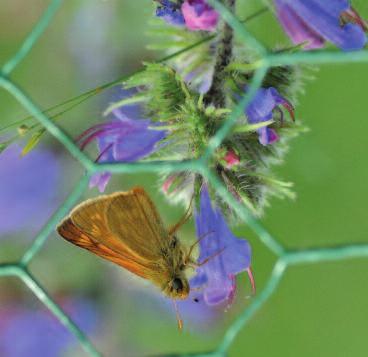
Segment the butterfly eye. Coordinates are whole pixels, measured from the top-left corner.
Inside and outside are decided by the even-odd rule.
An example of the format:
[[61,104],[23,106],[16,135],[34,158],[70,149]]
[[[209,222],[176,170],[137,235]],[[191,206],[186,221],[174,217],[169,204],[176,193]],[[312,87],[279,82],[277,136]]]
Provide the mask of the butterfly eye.
[[183,289],[183,284],[181,279],[177,278],[176,278],[172,281],[172,285],[173,289],[177,291],[177,292],[181,292]]

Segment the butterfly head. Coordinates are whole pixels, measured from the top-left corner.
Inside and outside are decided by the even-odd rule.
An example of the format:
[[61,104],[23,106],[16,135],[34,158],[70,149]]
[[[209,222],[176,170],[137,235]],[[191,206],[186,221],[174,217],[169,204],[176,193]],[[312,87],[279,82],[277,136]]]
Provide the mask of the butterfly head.
[[164,293],[171,298],[176,299],[185,299],[188,297],[190,289],[188,280],[185,277],[181,276],[176,276],[169,282],[164,290]]

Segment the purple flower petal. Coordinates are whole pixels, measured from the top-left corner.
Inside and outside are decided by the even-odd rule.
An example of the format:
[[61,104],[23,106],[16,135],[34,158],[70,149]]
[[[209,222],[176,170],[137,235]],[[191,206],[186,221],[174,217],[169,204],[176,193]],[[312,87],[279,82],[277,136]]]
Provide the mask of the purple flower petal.
[[[248,119],[249,123],[254,124],[265,122],[271,120],[273,116],[273,110],[280,105],[284,106],[289,112],[292,118],[294,119],[294,114],[292,105],[283,97],[279,93],[275,88],[272,87],[268,88],[259,88],[254,97],[248,105],[245,111]],[[257,130],[259,136],[259,142],[263,145],[267,145],[272,144],[278,141],[279,137],[274,129],[266,127],[263,127]]]
[[[0,326],[0,350],[2,356],[11,357],[35,356],[50,357],[60,356],[68,349],[77,342],[74,336],[50,313],[45,310],[31,310],[24,307],[16,305],[0,310],[0,319],[2,322]],[[89,333],[95,329],[98,319],[95,307],[89,300],[83,299],[72,299],[63,304],[65,309],[71,316],[82,330]],[[18,336],[22,336],[15,343],[13,339]]]
[[293,10],[289,5],[285,4],[286,5],[280,5],[277,9],[278,18],[288,36],[289,36],[294,44],[299,44],[307,41],[307,45],[303,48],[308,49],[312,49],[321,48],[324,46],[325,40],[316,32],[307,25]]
[[[150,128],[158,125],[148,120],[139,119],[135,120],[126,117],[120,110],[114,112],[118,118],[102,124],[98,124],[95,126],[86,130],[78,139],[80,146],[83,148],[93,141],[97,140],[100,153],[96,161],[102,163],[125,162],[133,162],[145,157],[152,153],[158,148],[156,144],[160,141],[165,138],[166,134],[165,130],[155,130]],[[111,177],[111,173],[105,172],[94,175],[90,181],[90,187],[98,186],[100,193],[104,191],[108,182]]]
[[101,173],[97,173],[92,176],[89,183],[89,188],[92,188],[97,186],[99,191],[102,193],[104,192],[110,179],[111,179],[112,174],[109,172],[105,172]]
[[45,223],[49,216],[57,206],[57,196],[60,173],[61,168],[57,158],[52,152],[41,148],[36,148],[22,158],[21,154],[22,148],[18,145],[13,144],[0,154],[0,175],[1,179],[0,192],[0,234],[3,235],[20,231],[25,228],[32,231],[38,229]]
[[276,106],[276,102],[275,97],[273,93],[270,89],[260,88],[256,93],[254,97],[248,105],[246,111],[248,118],[250,123],[254,124],[270,120],[272,117],[272,111]]
[[279,139],[279,137],[275,130],[271,128],[265,127],[263,128],[262,128],[257,131],[259,135],[259,142],[264,146],[272,144],[278,141]]
[[167,0],[161,0],[159,5],[156,10],[156,16],[162,18],[168,23],[172,25],[179,26],[185,25],[185,21],[183,15],[179,6],[175,3],[171,1]]
[[120,140],[118,140],[114,146],[113,154],[115,161],[124,161],[129,162],[138,160],[144,157],[153,152],[157,143],[166,137],[165,131],[153,130],[148,129],[148,125],[146,128],[132,131],[131,133]]
[[248,269],[250,265],[251,251],[249,244],[246,240],[237,238],[230,230],[220,210],[212,207],[207,187],[204,186],[201,193],[200,202],[200,212],[195,214],[197,234],[200,240],[200,255],[198,261],[200,263],[208,259],[208,261],[197,269],[197,275],[190,281],[191,287],[196,287],[201,286],[203,289],[203,295],[205,302],[209,305],[216,305],[230,301],[235,290],[235,275]]

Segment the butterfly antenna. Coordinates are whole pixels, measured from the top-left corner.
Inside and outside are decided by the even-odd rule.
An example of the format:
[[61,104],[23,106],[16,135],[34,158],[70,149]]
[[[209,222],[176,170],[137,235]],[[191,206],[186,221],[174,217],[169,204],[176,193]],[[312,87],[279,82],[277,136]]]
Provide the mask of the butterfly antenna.
[[215,232],[213,231],[211,231],[204,234],[195,242],[190,246],[189,251],[187,255],[186,261],[189,261],[195,247],[197,245],[205,238]]
[[112,148],[113,144],[108,145],[103,151],[102,149],[102,151],[99,155],[95,160],[95,163],[98,163],[102,156],[108,151]]
[[172,299],[176,315],[177,322],[179,331],[182,331],[183,327],[183,321],[180,315],[176,300]]
[[192,214],[191,210],[193,199],[194,196],[192,196],[189,206],[184,215],[179,221],[178,223],[177,223],[169,229],[169,235],[172,236],[191,218]]

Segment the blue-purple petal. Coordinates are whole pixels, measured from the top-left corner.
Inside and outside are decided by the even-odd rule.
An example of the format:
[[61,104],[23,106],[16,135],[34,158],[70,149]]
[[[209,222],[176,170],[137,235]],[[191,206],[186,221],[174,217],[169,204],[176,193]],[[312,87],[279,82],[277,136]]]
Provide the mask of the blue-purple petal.
[[185,25],[185,21],[183,15],[179,6],[175,3],[171,1],[167,0],[161,0],[161,4],[157,7],[156,12],[156,16],[162,18],[168,23],[172,25],[179,26]]
[[98,189],[101,193],[104,192],[111,178],[112,174],[109,172],[104,172],[100,173],[97,173],[92,176],[89,183],[89,188],[97,187]]
[[[283,97],[279,93],[274,87],[270,87],[268,88],[259,88],[256,93],[254,97],[250,102],[247,107],[245,111],[249,123],[254,124],[265,122],[271,120],[273,117],[273,110],[280,105],[282,105],[287,108],[291,115],[293,116],[293,109],[290,103]],[[274,129],[267,127],[262,127],[257,130],[259,137],[259,142],[263,145],[267,145],[272,144],[278,141],[279,137]]]
[[[101,163],[126,162],[134,162],[147,156],[159,148],[158,142],[166,137],[166,130],[159,130],[158,124],[153,123],[149,120],[138,119],[134,120],[127,117],[119,110],[114,110],[114,115],[118,118],[102,124],[99,124],[89,129],[81,135],[80,144],[83,148],[91,142],[96,139],[98,144],[99,152],[99,157],[95,160]],[[97,186],[102,193],[105,189],[107,184],[111,176],[108,172],[93,175],[90,181],[90,187]]]
[[270,120],[272,117],[272,112],[276,105],[276,102],[272,92],[269,90],[271,89],[259,88],[254,97],[247,107],[246,112],[248,119],[250,123],[254,124]]
[[315,31],[308,26],[293,10],[288,4],[282,4],[277,8],[277,12],[278,18],[288,36],[292,39],[293,43],[298,44],[306,42],[305,49],[313,49],[320,48],[324,46],[325,40]]
[[22,149],[19,145],[13,144],[4,150],[0,156],[0,176],[1,180],[0,191],[0,234],[3,236],[11,233],[20,231],[25,228],[29,231],[33,231],[38,229],[42,226],[57,207],[58,187],[61,170],[60,163],[57,157],[52,152],[40,147],[36,148],[22,158],[21,153]]
[[[13,305],[3,309],[0,312],[0,346],[1,356],[12,357],[34,356],[51,357],[60,356],[74,344],[78,341],[75,338],[51,313],[46,310],[31,310],[19,305]],[[84,299],[72,299],[62,306],[81,329],[86,333],[90,333],[96,329],[98,318],[95,306],[91,301]]]
[[122,162],[130,162],[138,160],[148,155],[154,151],[156,144],[160,141],[165,138],[165,131],[147,129],[142,130],[133,131],[128,135],[123,138],[116,143],[113,148],[114,149],[113,154],[115,161]]
[[258,129],[257,131],[259,135],[259,142],[264,146],[272,144],[278,141],[279,139],[279,137],[275,130],[271,128],[265,127]]

